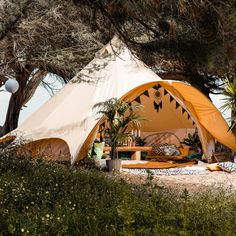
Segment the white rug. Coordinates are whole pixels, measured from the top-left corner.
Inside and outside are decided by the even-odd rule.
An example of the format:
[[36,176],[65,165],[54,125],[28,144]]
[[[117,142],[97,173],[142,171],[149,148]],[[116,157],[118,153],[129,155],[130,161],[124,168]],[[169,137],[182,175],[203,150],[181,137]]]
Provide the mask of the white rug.
[[177,168],[159,169],[122,169],[123,172],[126,172],[134,174],[144,175],[150,173],[151,173],[154,175],[163,175],[167,176],[174,175],[187,175],[202,174],[206,173],[206,168],[201,166],[197,166],[197,165],[195,166],[183,167]]

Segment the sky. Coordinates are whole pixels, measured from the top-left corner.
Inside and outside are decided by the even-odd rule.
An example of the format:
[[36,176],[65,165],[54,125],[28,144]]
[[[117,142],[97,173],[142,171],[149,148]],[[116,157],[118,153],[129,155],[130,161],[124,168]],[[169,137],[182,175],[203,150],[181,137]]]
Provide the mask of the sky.
[[[40,85],[35,92],[35,93],[31,100],[27,103],[25,107],[23,107],[20,113],[19,121],[19,125],[20,124],[48,100],[52,97],[51,96],[47,90],[41,85]],[[5,90],[4,86],[3,86],[1,87],[0,88],[0,125],[3,125],[6,115],[8,103],[10,99],[11,94],[5,91],[1,91],[1,90]],[[44,81],[49,83],[59,91],[63,86],[62,85],[55,77],[53,78],[47,75]]]
[[[20,114],[19,120],[19,124],[20,124],[35,111],[47,101],[51,97],[47,90],[42,86],[39,86],[35,93],[33,97],[26,105],[22,110]],[[8,103],[10,99],[11,94],[5,91],[1,91],[2,90],[4,90],[4,87],[1,87],[0,90],[0,125],[3,125],[5,119]],[[213,101],[214,105],[218,108],[219,108],[223,105],[223,101],[222,100],[223,96],[221,95],[210,95]],[[223,114],[224,118],[230,117],[230,111],[228,111]],[[57,83],[56,86],[61,88],[62,86],[63,85]],[[48,79],[47,77],[46,80]]]

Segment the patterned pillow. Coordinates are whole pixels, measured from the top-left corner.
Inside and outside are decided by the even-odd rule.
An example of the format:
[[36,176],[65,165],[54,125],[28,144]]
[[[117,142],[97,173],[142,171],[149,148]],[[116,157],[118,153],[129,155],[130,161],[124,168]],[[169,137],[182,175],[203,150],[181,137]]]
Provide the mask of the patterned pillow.
[[160,148],[164,153],[166,156],[176,156],[181,155],[181,154],[177,147],[173,144],[171,145],[169,145],[160,147]]
[[164,146],[169,145],[167,144],[153,144],[152,146],[152,150],[150,154],[152,156],[165,156],[165,154],[162,150],[161,147]]
[[230,162],[221,162],[217,164],[225,171],[230,172],[236,172],[236,163]]

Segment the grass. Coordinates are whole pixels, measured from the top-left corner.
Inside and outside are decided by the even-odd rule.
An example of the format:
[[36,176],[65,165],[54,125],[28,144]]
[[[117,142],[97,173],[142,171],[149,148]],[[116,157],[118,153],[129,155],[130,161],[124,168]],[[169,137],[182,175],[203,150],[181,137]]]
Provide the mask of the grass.
[[34,160],[24,157],[15,157],[11,155],[0,155],[0,235],[162,235],[236,235],[236,199],[234,194],[229,194],[223,191],[205,193],[201,194],[189,195],[187,191],[181,193],[159,188],[152,184],[151,176],[148,176],[146,186],[129,185],[123,181],[109,177],[101,171],[90,169],[90,170],[75,168],[68,166],[50,163],[46,163],[41,160]]

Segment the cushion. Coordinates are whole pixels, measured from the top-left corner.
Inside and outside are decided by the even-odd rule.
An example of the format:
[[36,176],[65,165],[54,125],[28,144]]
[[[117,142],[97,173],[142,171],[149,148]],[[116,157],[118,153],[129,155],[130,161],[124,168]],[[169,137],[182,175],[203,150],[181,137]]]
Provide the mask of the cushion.
[[180,151],[179,150],[173,143],[172,145],[168,145],[160,147],[160,148],[164,153],[166,156],[176,156],[181,155]]
[[178,148],[181,154],[181,156],[187,156],[189,153],[189,147],[187,147],[183,148],[185,147],[180,147]]
[[212,163],[214,164],[209,164],[205,167],[209,170],[212,171],[222,171],[222,168],[216,163]]
[[236,163],[230,162],[221,162],[217,164],[225,171],[230,172],[236,172]]
[[94,155],[97,159],[101,159],[103,154],[103,150],[105,145],[105,143],[103,142],[99,143],[94,143],[92,149],[90,151],[90,155],[92,158]]
[[169,144],[153,144],[152,146],[152,150],[150,154],[152,156],[165,156],[165,153],[161,150],[160,146],[161,147]]
[[190,159],[199,158],[201,158],[202,154],[200,153],[191,153],[186,156],[186,157]]

